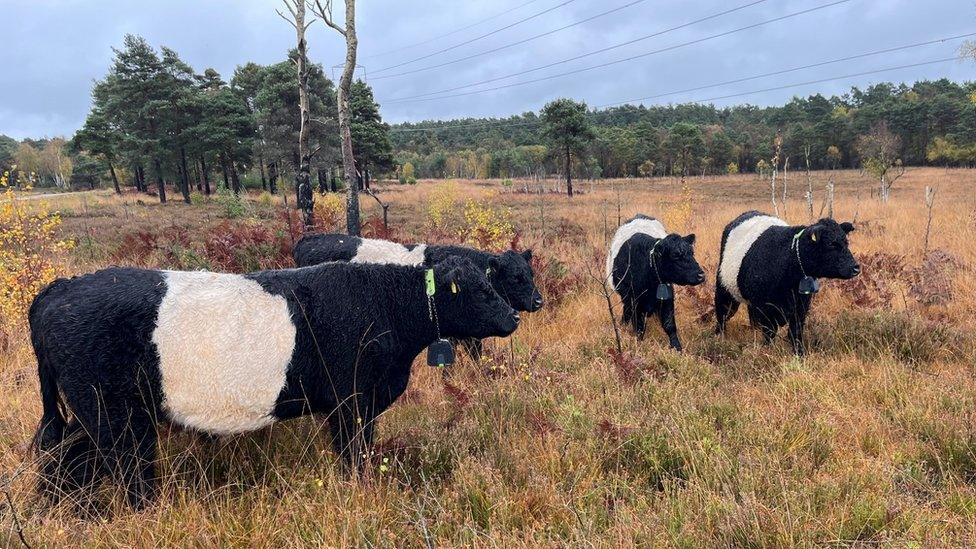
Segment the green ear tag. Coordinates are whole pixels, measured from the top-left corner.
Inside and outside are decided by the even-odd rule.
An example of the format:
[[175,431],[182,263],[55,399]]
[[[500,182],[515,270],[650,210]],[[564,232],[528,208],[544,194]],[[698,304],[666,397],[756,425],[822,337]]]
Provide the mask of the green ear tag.
[[427,296],[435,296],[435,284],[434,273],[433,269],[429,269],[425,271],[426,291]]

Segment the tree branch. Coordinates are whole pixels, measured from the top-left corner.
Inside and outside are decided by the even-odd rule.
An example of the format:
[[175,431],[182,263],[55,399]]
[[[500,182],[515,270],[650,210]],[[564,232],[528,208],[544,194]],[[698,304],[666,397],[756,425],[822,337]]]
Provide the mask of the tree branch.
[[284,20],[297,30],[297,27],[294,21],[285,16],[281,11],[276,9],[275,12]]
[[334,22],[334,21],[331,15],[332,7],[331,0],[326,0],[324,7],[321,0],[308,0],[307,4],[311,10],[313,14],[322,19],[325,24],[338,32],[341,36],[346,36],[346,30]]

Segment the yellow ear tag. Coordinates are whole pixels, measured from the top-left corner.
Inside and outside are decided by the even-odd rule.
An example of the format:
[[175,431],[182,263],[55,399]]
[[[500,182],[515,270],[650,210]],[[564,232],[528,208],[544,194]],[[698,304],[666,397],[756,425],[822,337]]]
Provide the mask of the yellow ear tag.
[[455,282],[452,281],[451,285],[451,289],[453,294],[457,294],[458,292],[458,288]]
[[811,240],[814,242],[818,241],[815,233],[811,233]]

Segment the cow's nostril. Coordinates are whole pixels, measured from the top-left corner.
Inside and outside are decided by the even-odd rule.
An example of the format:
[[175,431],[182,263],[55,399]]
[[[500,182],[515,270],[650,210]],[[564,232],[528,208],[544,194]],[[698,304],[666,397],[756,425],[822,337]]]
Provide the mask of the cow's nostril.
[[517,313],[513,313],[513,317],[516,323],[516,324],[520,323],[520,314],[516,312]]

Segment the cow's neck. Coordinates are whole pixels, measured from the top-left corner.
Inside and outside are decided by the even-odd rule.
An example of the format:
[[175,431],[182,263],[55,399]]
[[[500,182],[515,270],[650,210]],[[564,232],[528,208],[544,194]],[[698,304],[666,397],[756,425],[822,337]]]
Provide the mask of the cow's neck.
[[392,324],[397,330],[397,340],[401,348],[401,356],[412,359],[437,338],[436,330],[430,317],[424,279],[426,268],[410,268],[397,273],[398,283],[394,286],[399,290],[390,294],[391,304],[390,311]]

